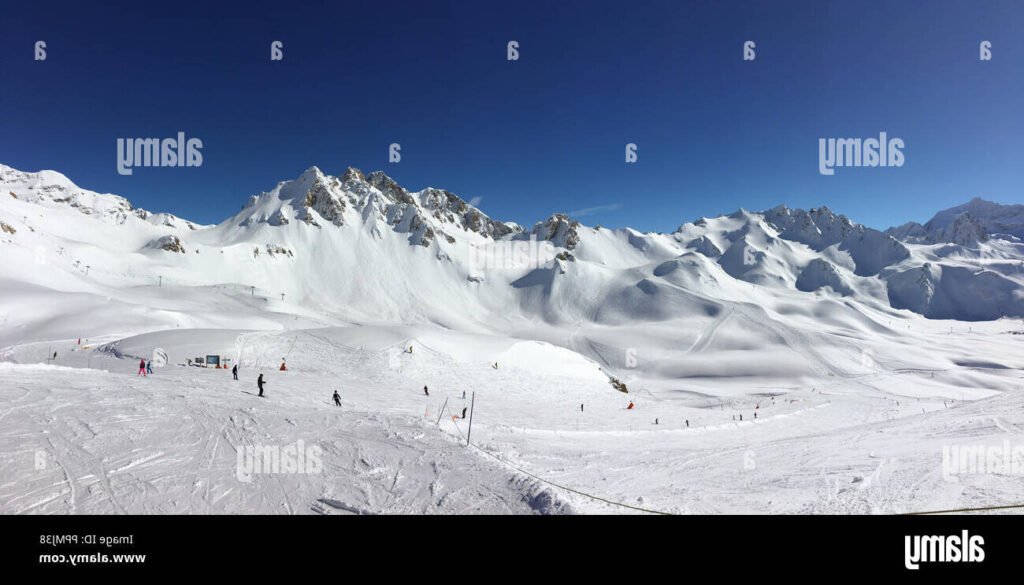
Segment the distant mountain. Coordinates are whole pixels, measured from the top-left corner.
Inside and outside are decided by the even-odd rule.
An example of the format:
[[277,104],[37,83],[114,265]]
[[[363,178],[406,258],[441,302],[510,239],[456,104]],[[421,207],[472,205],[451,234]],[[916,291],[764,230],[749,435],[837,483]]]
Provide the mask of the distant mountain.
[[901,241],[923,244],[952,243],[970,247],[994,236],[1008,236],[1024,241],[1024,205],[1008,205],[986,201],[980,198],[975,198],[967,203],[938,212],[933,218],[923,225],[912,221],[885,231]]
[[[249,303],[256,292],[296,304],[274,310],[301,310],[331,322],[429,322],[460,329],[535,329],[539,326],[689,323],[727,312],[760,328],[775,308],[803,306],[811,314],[861,321],[867,315],[907,310],[932,318],[983,320],[1024,315],[1024,252],[1021,243],[987,237],[992,233],[1024,234],[1024,206],[1003,206],[977,200],[937,215],[929,224],[879,232],[823,207],[807,210],[779,207],[763,212],[745,211],[690,222],[670,234],[587,227],[564,214],[555,214],[529,228],[493,219],[452,192],[433,187],[411,192],[380,171],[368,174],[350,167],[338,178],[314,167],[251,198],[236,215],[210,227],[136,208],[121,196],[84,191],[58,172],[26,173],[0,165],[0,287],[25,293],[23,308],[43,293],[75,294],[77,311],[129,311],[155,323],[223,325],[216,303]],[[189,310],[140,306],[140,289],[161,284],[222,291]],[[45,325],[31,320],[33,312],[7,308],[28,329]]]

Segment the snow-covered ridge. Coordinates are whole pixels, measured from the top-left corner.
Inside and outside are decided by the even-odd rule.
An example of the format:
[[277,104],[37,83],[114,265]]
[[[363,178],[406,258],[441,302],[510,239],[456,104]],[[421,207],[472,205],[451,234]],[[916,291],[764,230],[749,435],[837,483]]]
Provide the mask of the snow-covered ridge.
[[[58,290],[87,290],[117,297],[125,287],[174,281],[195,286],[231,285],[247,290],[264,289],[341,319],[439,323],[454,328],[492,328],[496,320],[541,320],[549,324],[659,322],[712,311],[720,302],[770,306],[789,298],[809,305],[840,298],[874,310],[908,310],[933,318],[981,320],[1024,315],[1024,246],[1012,237],[989,236],[984,226],[995,225],[1012,233],[1014,216],[975,200],[959,213],[943,212],[921,230],[944,238],[903,238],[863,226],[824,207],[802,210],[781,206],[762,212],[743,211],[684,224],[671,234],[588,227],[564,214],[555,214],[528,229],[493,219],[449,190],[431,188],[411,192],[380,171],[367,174],[350,167],[338,178],[314,167],[251,198],[238,213],[215,226],[200,226],[168,214],[154,214],[134,207],[126,198],[83,190],[57,172],[26,173],[0,165],[0,187],[11,196],[0,198],[3,254],[58,254],[73,276],[67,283],[57,272],[33,270],[30,257],[19,271],[5,270],[0,277]],[[553,246],[551,257],[505,263],[529,243]],[[498,262],[479,263],[481,249]],[[974,212],[1000,221],[980,222]]]
[[912,221],[885,231],[903,241],[928,244],[941,243],[953,243],[963,246],[972,246],[978,243],[987,241],[991,236],[1000,236],[1006,239],[1024,239],[1024,205],[1007,205],[995,203],[976,197],[967,203],[938,212],[934,217],[923,225]]
[[340,178],[325,174],[314,165],[294,180],[281,182],[272,190],[252,197],[238,220],[245,226],[263,222],[277,227],[297,220],[317,229],[329,224],[338,227],[361,222],[371,222],[389,226],[394,232],[407,234],[410,244],[428,247],[440,237],[451,244],[459,232],[491,239],[499,239],[522,231],[503,223],[492,220],[475,207],[449,191],[429,187],[417,192],[409,192],[380,170],[367,175],[350,166]]
[[94,216],[113,223],[124,223],[130,216],[155,224],[176,228],[197,229],[197,225],[170,214],[162,213],[155,214],[133,206],[126,198],[112,194],[102,194],[80,188],[64,175],[56,171],[22,172],[0,163],[0,186],[5,194],[13,198],[48,207],[65,206],[72,208],[85,215]]

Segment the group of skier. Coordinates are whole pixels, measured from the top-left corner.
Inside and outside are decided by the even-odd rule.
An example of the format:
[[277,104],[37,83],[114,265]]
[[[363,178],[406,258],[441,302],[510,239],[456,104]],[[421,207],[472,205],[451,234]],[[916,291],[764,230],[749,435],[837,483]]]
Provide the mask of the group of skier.
[[[138,372],[137,376],[141,376],[145,377],[153,373],[151,360],[140,359]],[[258,397],[264,397],[265,386],[266,382],[262,371],[257,378]],[[334,405],[338,407],[342,407],[341,397],[338,391],[334,390],[332,397]],[[231,369],[232,375],[234,380],[239,380],[238,373],[238,366],[236,363]],[[424,395],[429,397],[430,395],[428,386],[424,384],[423,389]],[[467,407],[464,407],[461,414],[462,419],[466,419]],[[283,361],[280,370],[283,371],[288,371]],[[466,399],[466,392],[463,390],[462,399]],[[406,353],[412,353],[412,347],[410,346]],[[496,361],[491,367],[497,368]],[[584,406],[581,403],[581,412]],[[56,352],[53,357],[56,358]]]
[[138,371],[137,376],[141,376],[145,377],[150,374],[153,374],[152,365],[152,361],[150,360],[148,361],[144,359],[140,358],[139,367]]

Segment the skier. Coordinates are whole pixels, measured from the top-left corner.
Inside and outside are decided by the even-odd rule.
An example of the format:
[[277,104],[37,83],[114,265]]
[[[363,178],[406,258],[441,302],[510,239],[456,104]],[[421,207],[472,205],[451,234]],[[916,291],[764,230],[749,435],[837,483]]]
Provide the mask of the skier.
[[466,398],[466,394],[465,389],[462,394],[462,399],[465,400]]
[[151,360],[149,360],[146,364],[146,370],[147,374],[151,374],[153,373]]
[[427,386],[425,385],[423,389],[424,391],[425,396],[429,396],[429,391]]
[[688,418],[685,422],[687,428],[689,428],[689,423]]
[[257,383],[259,391],[259,397],[263,397],[264,387],[264,382],[263,375],[261,372],[258,377]]
[[585,411],[584,410],[584,405],[585,404],[581,403],[580,408],[581,412]]
[[287,371],[287,369],[286,365],[284,361],[282,361],[282,363],[279,369],[281,371]]
[[630,410],[634,408],[634,404],[631,400],[628,405],[627,410]]
[[743,416],[741,413],[739,416],[739,420],[741,421],[743,420]]
[[466,417],[466,415],[467,407],[464,407],[462,411],[462,417],[460,418],[465,419]]
[[659,420],[657,417],[654,424],[657,425],[659,424]]
[[237,381],[238,379],[238,371],[237,364],[235,364],[232,369],[233,379]]
[[146,366],[145,361],[144,359],[140,359],[139,366],[139,370],[137,374],[137,376],[142,375],[144,378],[147,374],[146,373]]
[[333,399],[336,406],[341,406],[340,396],[337,390],[335,390],[333,395]]
[[55,351],[53,355],[53,358],[51,358],[55,361],[57,358],[57,352]]
[[757,419],[757,412],[755,411],[754,415],[754,419]]

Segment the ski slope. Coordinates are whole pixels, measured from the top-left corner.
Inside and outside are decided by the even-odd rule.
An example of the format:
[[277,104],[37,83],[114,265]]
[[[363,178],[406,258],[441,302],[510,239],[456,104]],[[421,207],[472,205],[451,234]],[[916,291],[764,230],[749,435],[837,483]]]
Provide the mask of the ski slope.
[[[1011,473],[944,474],[943,450],[960,445],[1021,445],[1024,420],[1024,253],[1015,237],[966,240],[961,218],[954,242],[908,243],[851,222],[827,209],[747,211],[686,223],[671,235],[588,227],[557,214],[530,228],[494,221],[446,190],[406,191],[381,173],[328,176],[315,167],[254,197],[234,216],[212,227],[135,208],[119,196],[89,192],[54,172],[24,173],[0,165],[0,471],[0,513],[287,513],[356,514],[687,513],[894,513],[1018,503],[1020,477]],[[323,467],[314,473],[271,473],[239,478],[239,454],[261,447],[285,448],[299,443],[320,449]],[[479,250],[505,252],[520,245],[540,246],[544,261],[480,263]],[[225,370],[189,367],[189,358],[219,354],[240,365],[239,382]],[[136,376],[138,360],[158,354],[169,358],[150,378]],[[471,446],[465,446],[470,422],[460,417],[475,399]],[[266,397],[256,397],[256,376],[267,378]]]
[[[27,362],[53,349],[59,357],[52,363],[4,363],[0,441],[8,447],[3,456],[2,513],[640,513],[602,500],[668,513],[891,513],[1003,504],[1019,497],[1019,477],[986,475],[943,478],[942,445],[1024,440],[1024,396],[1018,374],[984,364],[933,370],[888,369],[849,375],[831,375],[786,387],[722,378],[665,389],[644,389],[626,395],[612,389],[597,363],[565,349],[537,342],[451,332],[436,328],[355,326],[284,331],[180,330],[137,335],[80,351],[75,340],[8,348],[8,359]],[[300,441],[324,449],[323,473],[257,475],[250,484],[238,479],[237,450],[248,445],[285,445]],[[242,379],[233,382],[229,371],[179,365],[201,345],[240,359]],[[145,379],[136,375],[137,357],[160,347],[172,358]],[[476,393],[472,449],[464,445],[469,421],[457,418]],[[977,331],[976,341],[996,348],[1002,341],[997,326]],[[255,378],[261,372],[267,377],[266,398],[256,397]],[[337,389],[344,406],[331,405],[330,394]],[[288,372],[276,369],[287,353]]]

